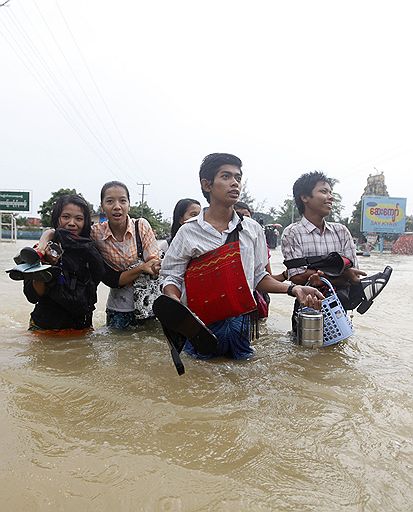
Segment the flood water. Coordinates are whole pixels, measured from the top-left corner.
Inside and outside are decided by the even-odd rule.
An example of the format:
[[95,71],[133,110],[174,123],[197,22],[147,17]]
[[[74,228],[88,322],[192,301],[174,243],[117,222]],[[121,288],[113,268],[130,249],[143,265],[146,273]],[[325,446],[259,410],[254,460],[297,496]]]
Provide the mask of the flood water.
[[[5,511],[279,511],[404,511],[413,510],[413,290],[413,256],[374,255],[360,259],[362,268],[373,274],[389,263],[395,268],[390,284],[365,316],[354,313],[355,335],[343,344],[323,349],[305,349],[293,345],[287,335],[292,298],[273,295],[270,316],[255,343],[256,357],[250,361],[196,361],[184,356],[186,375],[178,377],[160,330],[155,323],[148,330],[114,334],[104,329],[106,288],[102,285],[95,320],[95,332],[85,336],[56,337],[27,332],[29,313],[33,307],[23,297],[21,283],[11,281],[3,271],[12,265],[12,256],[28,241],[0,245],[0,510]],[[277,249],[272,258],[273,271],[281,270],[281,255]]]

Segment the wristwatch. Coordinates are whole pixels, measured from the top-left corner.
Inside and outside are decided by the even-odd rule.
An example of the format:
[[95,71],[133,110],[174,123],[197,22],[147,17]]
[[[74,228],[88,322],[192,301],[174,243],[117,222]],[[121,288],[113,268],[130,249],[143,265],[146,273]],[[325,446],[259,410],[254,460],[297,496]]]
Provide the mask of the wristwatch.
[[292,297],[296,297],[295,296],[292,291],[295,286],[297,285],[293,283],[289,285],[287,292],[288,295]]

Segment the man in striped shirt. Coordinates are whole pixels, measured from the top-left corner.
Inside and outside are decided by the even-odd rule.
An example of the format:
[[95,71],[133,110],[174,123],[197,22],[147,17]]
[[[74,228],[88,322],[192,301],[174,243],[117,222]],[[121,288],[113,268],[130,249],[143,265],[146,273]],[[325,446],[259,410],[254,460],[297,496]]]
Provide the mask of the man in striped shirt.
[[[311,172],[302,175],[295,183],[293,187],[294,200],[302,217],[301,220],[286,227],[283,233],[281,247],[285,261],[325,255],[335,252],[349,260],[350,264],[347,264],[341,275],[330,279],[339,292],[339,296],[345,309],[352,309],[358,307],[359,313],[364,313],[370,306],[373,300],[387,283],[392,271],[391,267],[386,267],[384,271],[373,276],[360,279],[360,276],[366,276],[366,273],[359,270],[356,255],[356,248],[348,228],[340,223],[328,222],[324,219],[331,213],[334,197],[332,191],[332,181],[320,172]],[[288,270],[289,279],[294,283],[304,284],[310,281],[313,286],[322,287],[323,283],[319,280],[319,269],[306,266],[298,266]]]

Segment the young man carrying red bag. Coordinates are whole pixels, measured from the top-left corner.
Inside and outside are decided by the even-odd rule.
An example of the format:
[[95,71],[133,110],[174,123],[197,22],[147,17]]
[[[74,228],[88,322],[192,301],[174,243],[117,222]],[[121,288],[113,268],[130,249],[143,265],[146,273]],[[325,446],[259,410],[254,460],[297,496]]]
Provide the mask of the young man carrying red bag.
[[313,287],[282,283],[271,277],[265,269],[268,259],[267,248],[263,231],[257,223],[247,217],[242,219],[234,212],[234,204],[238,201],[241,189],[242,163],[238,157],[224,153],[214,153],[205,157],[201,165],[199,174],[202,191],[209,204],[198,216],[188,221],[181,227],[169,248],[162,263],[161,274],[165,278],[163,293],[186,304],[209,328],[218,339],[218,350],[212,354],[199,354],[190,343],[186,343],[185,350],[196,357],[205,358],[224,356],[235,359],[247,359],[254,353],[250,343],[253,334],[251,314],[257,307],[252,293],[254,289],[269,293],[287,293],[307,306],[320,308],[323,295]]

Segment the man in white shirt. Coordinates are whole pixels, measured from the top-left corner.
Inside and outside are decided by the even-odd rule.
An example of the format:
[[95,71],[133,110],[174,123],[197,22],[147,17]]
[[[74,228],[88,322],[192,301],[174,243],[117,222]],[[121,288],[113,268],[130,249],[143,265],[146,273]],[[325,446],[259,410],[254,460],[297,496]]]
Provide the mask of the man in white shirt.
[[[250,291],[244,290],[241,302],[245,299],[248,292],[251,296],[254,289],[270,293],[287,293],[306,305],[320,308],[322,295],[319,291],[312,287],[278,282],[266,272],[265,267],[268,262],[268,254],[263,231],[257,223],[248,218],[241,220],[234,210],[234,205],[238,200],[241,191],[242,163],[238,157],[224,153],[214,153],[204,158],[199,174],[202,191],[209,204],[198,216],[186,222],[178,231],[162,263],[161,274],[164,278],[163,293],[192,307],[192,298],[188,299],[185,283],[188,277],[188,266],[211,251],[218,250],[228,243],[228,237],[236,233],[239,240],[240,257],[243,273],[239,282],[245,280]],[[229,317],[207,324],[218,339],[218,352],[209,356],[222,355],[236,359],[245,359],[251,356],[253,351],[250,345],[251,331],[251,322],[248,309],[244,314]],[[234,286],[224,286],[224,281],[231,278],[230,273],[217,282],[217,286],[223,286],[221,296],[226,298],[221,304],[214,303],[218,317],[221,307],[226,308],[237,291]],[[185,350],[199,358],[200,356],[188,342]],[[198,291],[194,301],[199,300],[199,295],[208,293],[206,288]],[[217,265],[217,272],[223,271],[223,266]],[[202,320],[202,312],[195,311]],[[226,253],[223,257],[222,262],[230,254]],[[209,297],[205,296],[206,308]]]

